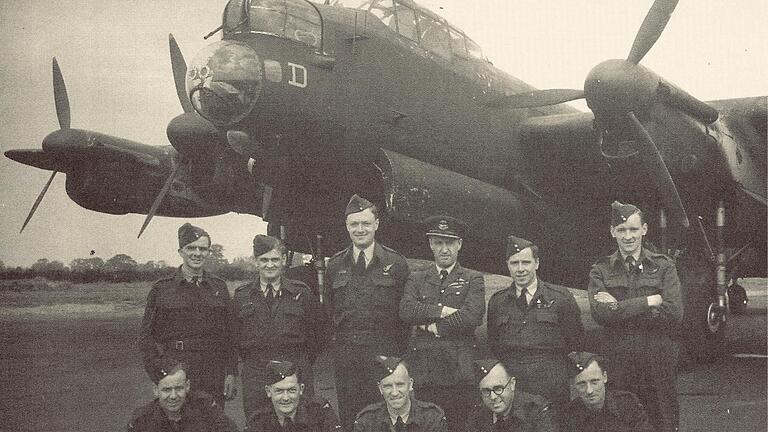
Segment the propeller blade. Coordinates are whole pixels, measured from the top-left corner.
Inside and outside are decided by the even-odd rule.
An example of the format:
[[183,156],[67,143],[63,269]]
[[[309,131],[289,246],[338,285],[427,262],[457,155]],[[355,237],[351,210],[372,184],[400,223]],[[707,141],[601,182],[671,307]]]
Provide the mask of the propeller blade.
[[628,56],[627,60],[637,65],[657,41],[665,28],[679,0],[656,0],[650,9],[638,31]]
[[182,164],[178,162],[174,169],[166,181],[152,205],[138,234],[137,238],[141,238],[140,237],[149,224],[170,188],[174,180],[176,175],[180,168]]
[[185,82],[187,67],[184,57],[175,39],[172,34],[169,34],[169,43],[171,63],[174,80],[177,94],[183,110],[186,113],[194,112],[194,109],[186,91]]
[[579,99],[584,97],[584,91],[575,89],[547,89],[509,95],[499,98],[488,103],[489,107],[517,109],[524,108],[530,108],[553,105]]
[[264,189],[262,197],[262,219],[269,219],[269,213],[272,200],[272,196],[274,191],[272,187],[264,184]]
[[61,129],[70,129],[70,108],[65,83],[59,66],[55,57],[52,60],[54,100],[59,124]]
[[668,210],[672,218],[678,220],[684,227],[688,228],[690,224],[676,187],[665,163],[657,147],[649,134],[637,118],[634,113],[630,111],[628,116],[636,130],[640,147],[640,154],[646,166],[652,170],[652,175],[658,191],[661,196],[662,205]]
[[31,219],[33,215],[36,211],[39,205],[43,199],[53,180],[57,173],[57,171],[53,171],[52,174],[38,196],[32,207],[19,232],[19,233],[23,232],[23,231]]

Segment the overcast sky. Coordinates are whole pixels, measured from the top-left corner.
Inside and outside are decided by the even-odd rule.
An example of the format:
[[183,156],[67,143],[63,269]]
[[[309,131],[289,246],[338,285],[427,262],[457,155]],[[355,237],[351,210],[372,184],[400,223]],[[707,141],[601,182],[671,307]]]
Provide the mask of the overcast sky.
[[[0,71],[0,149],[39,148],[44,137],[58,128],[51,87],[51,56],[56,56],[62,69],[70,99],[72,127],[93,130],[155,145],[167,145],[166,123],[181,112],[170,71],[167,34],[174,33],[188,61],[208,43],[201,38],[220,24],[225,0],[101,0],[62,0],[54,2],[22,0],[0,2],[0,51],[4,55]],[[422,1],[477,41],[496,66],[539,88],[581,88],[589,69],[607,58],[626,58],[635,33],[652,2],[648,0],[553,0],[449,1]],[[65,175],[58,175],[37,213],[23,234],[17,232],[50,172],[31,168],[0,156],[0,259],[7,265],[29,265],[41,257],[60,260],[67,264],[74,258],[87,256],[92,249],[105,260],[118,253],[127,253],[140,262],[163,259],[174,265],[177,261],[175,236],[182,219],[157,217],[139,241],[136,236],[144,215],[111,216],[83,209],[71,201],[64,190]],[[641,63],[698,98],[708,100],[768,94],[768,3],[764,0],[731,1],[681,0],[664,34]],[[251,237],[265,230],[265,224],[253,216],[234,214],[192,221],[211,232],[213,241],[224,245],[226,258],[249,255]]]

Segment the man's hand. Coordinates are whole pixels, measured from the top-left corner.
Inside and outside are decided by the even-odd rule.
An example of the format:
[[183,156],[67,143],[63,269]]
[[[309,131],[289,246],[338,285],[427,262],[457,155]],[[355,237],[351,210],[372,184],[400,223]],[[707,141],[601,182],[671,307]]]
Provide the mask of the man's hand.
[[446,306],[443,306],[441,312],[441,319],[446,317],[458,311],[458,309]]
[[234,375],[226,375],[225,379],[224,388],[224,392],[225,400],[232,400],[237,394],[237,388],[235,384],[235,379]]
[[618,303],[616,299],[610,293],[602,291],[601,291],[594,295],[594,298],[597,302],[602,303]]
[[661,305],[663,300],[661,296],[662,295],[656,294],[654,295],[648,296],[647,299],[648,306],[652,307]]

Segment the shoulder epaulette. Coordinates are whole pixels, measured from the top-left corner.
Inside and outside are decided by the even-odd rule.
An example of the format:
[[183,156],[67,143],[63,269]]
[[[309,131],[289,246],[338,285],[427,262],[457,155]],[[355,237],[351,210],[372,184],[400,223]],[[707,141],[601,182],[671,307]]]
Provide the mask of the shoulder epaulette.
[[597,259],[595,263],[596,264],[604,264],[609,263],[612,256],[613,255],[606,255],[608,256],[603,256]]
[[381,409],[384,404],[384,402],[376,402],[365,407],[357,414],[356,418],[358,419],[365,414],[372,413],[380,409]]
[[158,283],[170,281],[176,278],[175,274],[174,276],[169,276],[162,278],[159,279],[154,282],[153,281],[153,286],[157,285]]
[[425,401],[415,400],[422,408],[427,409],[434,410],[438,412],[442,415],[444,415],[444,410],[437,405],[431,402]]
[[336,253],[330,257],[330,259],[334,259],[338,257],[347,252],[348,248],[344,248]]
[[553,290],[562,294],[565,294],[570,295],[570,291],[566,287],[554,284],[548,283],[546,283],[546,286]]
[[239,291],[247,287],[251,284],[251,282],[247,282],[247,283],[241,285],[235,288],[235,292]]
[[498,295],[501,295],[501,293],[505,293],[507,291],[508,287],[504,288],[503,288],[493,293],[490,298],[489,301]]
[[380,244],[383,249],[389,252],[399,256],[405,259],[405,258],[402,254],[395,250],[385,245],[381,244]]

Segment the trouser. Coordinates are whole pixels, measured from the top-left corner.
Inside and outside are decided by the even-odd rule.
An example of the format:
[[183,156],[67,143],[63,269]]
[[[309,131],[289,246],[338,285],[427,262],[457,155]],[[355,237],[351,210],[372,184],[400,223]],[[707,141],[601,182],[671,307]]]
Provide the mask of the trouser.
[[352,431],[356,415],[366,406],[382,400],[377,384],[378,380],[374,373],[374,355],[398,356],[397,348],[391,344],[355,344],[344,341],[335,341],[333,347],[334,367],[339,416],[344,431]]
[[254,349],[242,354],[243,364],[241,377],[243,394],[242,395],[243,408],[246,420],[250,418],[259,408],[271,406],[271,401],[266,394],[265,387],[269,382],[269,376],[266,365],[271,360],[289,361],[295,364],[300,377],[300,381],[305,385],[302,399],[309,400],[314,396],[314,377],[312,369],[312,365],[306,352],[298,349],[285,351],[278,353],[273,351]]
[[679,406],[676,387],[677,377],[677,362],[679,350],[677,343],[667,335],[637,330],[624,332],[610,332],[607,339],[608,343],[604,350],[608,356],[608,382],[611,388],[628,391],[635,393],[645,407],[650,421],[658,431],[676,431],[679,426]]
[[458,384],[451,386],[427,385],[421,386],[416,389],[415,395],[418,400],[431,402],[442,408],[446,416],[448,431],[454,432],[465,431],[466,420],[474,406],[481,402],[478,391],[476,386]]
[[550,403],[556,414],[560,413],[570,400],[570,391],[568,371],[569,367],[566,354],[554,353],[538,353],[536,354],[514,356],[502,360],[509,374],[516,378],[515,389],[525,392],[542,396]]

